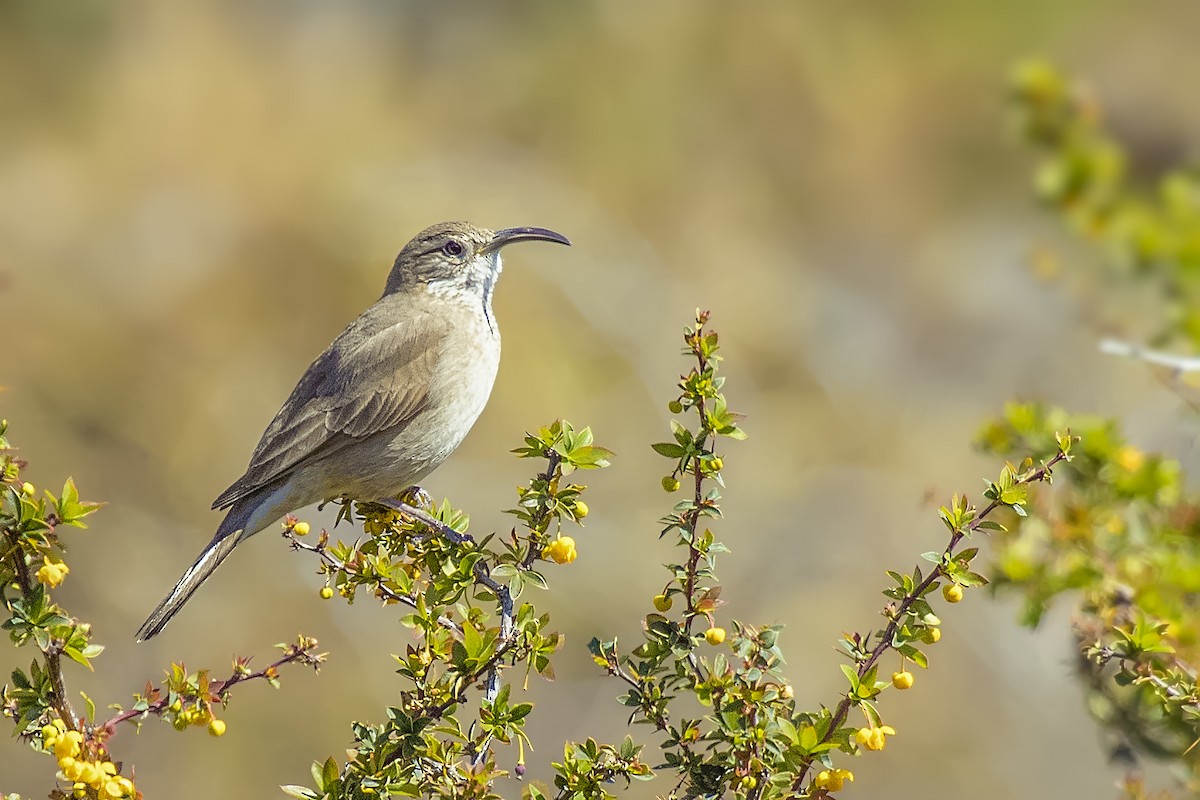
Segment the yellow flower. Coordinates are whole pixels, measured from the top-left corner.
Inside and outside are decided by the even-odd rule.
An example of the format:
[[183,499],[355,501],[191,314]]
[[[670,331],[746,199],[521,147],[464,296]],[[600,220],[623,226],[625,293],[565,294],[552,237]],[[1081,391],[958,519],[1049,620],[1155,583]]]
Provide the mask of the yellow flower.
[[891,735],[895,735],[896,731],[890,726],[881,726],[879,727],[867,727],[861,728],[856,732],[855,737],[856,741],[870,750],[875,751],[884,749],[886,742],[886,736]]
[[936,627],[929,627],[924,633],[921,638],[925,642],[929,644],[935,644],[940,640],[941,636],[940,628]]
[[103,780],[103,774],[94,762],[82,762],[78,780],[97,789],[97,785]]
[[323,599],[328,599],[332,598],[334,593],[331,587],[327,586],[323,586],[319,592],[319,596]]
[[822,770],[817,776],[814,782],[817,788],[823,789],[829,792],[837,792],[842,790],[846,781],[853,782],[854,776],[851,771],[838,768],[830,770]]
[[30,497],[34,495],[36,491],[34,485],[28,482],[24,482],[21,486],[21,492],[25,495]]
[[964,593],[963,589],[960,585],[951,583],[944,586],[942,592],[944,599],[950,603],[958,603],[963,599]]
[[311,531],[310,525],[306,522],[298,522],[293,525],[292,530],[297,536],[305,536]]
[[662,613],[669,611],[673,605],[673,601],[671,597],[665,594],[658,594],[653,599],[653,604],[656,610]]
[[704,634],[705,640],[711,645],[715,646],[720,644],[726,639],[726,632],[724,628],[715,626],[709,628]]
[[914,677],[912,673],[906,670],[901,670],[892,674],[892,683],[895,688],[901,690],[905,690],[911,688],[914,682]]
[[680,487],[680,482],[674,477],[669,475],[662,478],[661,483],[663,489],[667,492],[676,492]]
[[215,737],[221,737],[226,731],[226,723],[219,719],[213,718],[208,724],[208,732]]
[[574,562],[577,557],[577,553],[574,538],[567,536],[561,536],[550,542],[544,549],[542,555],[545,558],[552,560],[559,564],[566,564]]
[[53,749],[56,758],[62,758],[67,756],[76,757],[80,754],[82,739],[82,734],[78,731],[73,730],[67,732],[63,735],[58,737],[54,740]]
[[1135,472],[1141,468],[1145,462],[1145,456],[1141,451],[1130,445],[1125,445],[1119,449],[1115,456],[1114,460],[1120,467],[1129,472]]
[[61,584],[70,570],[68,566],[62,562],[52,562],[48,556],[44,558],[44,565],[36,571],[36,576],[37,580],[50,588],[55,588]]
[[581,519],[587,516],[589,512],[589,508],[584,501],[579,500],[575,502],[574,511],[575,519]]

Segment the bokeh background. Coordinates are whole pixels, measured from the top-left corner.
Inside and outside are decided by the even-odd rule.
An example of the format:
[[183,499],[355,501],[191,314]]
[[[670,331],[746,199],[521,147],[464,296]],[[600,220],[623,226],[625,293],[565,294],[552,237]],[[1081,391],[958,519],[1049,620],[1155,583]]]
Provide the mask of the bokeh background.
[[[681,332],[697,305],[711,308],[725,344],[730,404],[748,413],[749,440],[728,449],[724,617],[784,624],[790,674],[802,705],[833,704],[842,683],[833,641],[844,630],[874,626],[886,567],[903,569],[943,539],[931,499],[974,490],[997,466],[970,449],[974,430],[1010,396],[1034,397],[1123,419],[1143,448],[1165,447],[1194,466],[1195,427],[1183,403],[1142,366],[1097,355],[1096,338],[1134,325],[1102,285],[1069,277],[1095,264],[1031,198],[1032,157],[1015,140],[1002,97],[1005,78],[1018,58],[1044,54],[1091,80],[1145,175],[1192,153],[1200,117],[1193,86],[1200,7],[1189,1],[862,2],[654,3],[129,2],[13,0],[0,5],[0,284],[6,345],[0,352],[1,408],[38,484],[56,488],[72,474],[86,497],[110,503],[85,535],[71,536],[73,570],[61,596],[109,645],[94,674],[72,671],[69,688],[121,703],[174,659],[224,672],[233,653],[271,657],[271,645],[305,631],[333,653],[321,675],[288,673],[279,692],[257,684],[237,691],[223,740],[154,725],[112,743],[148,797],[269,797],[348,744],[350,718],[377,719],[398,690],[388,659],[408,640],[393,611],[318,600],[314,565],[268,533],[242,547],[158,640],[135,646],[131,634],[219,522],[209,501],[241,473],[254,442],[311,358],[377,294],[396,250],[425,224],[458,217],[493,227],[536,224],[568,233],[576,247],[514,247],[495,301],[507,350],[491,404],[462,448],[425,486],[471,511],[475,532],[499,529],[528,468],[508,455],[523,431],[561,416],[590,425],[620,458],[593,482],[578,562],[549,571],[556,591],[541,598],[568,636],[555,684],[531,687],[538,709],[530,776],[544,777],[564,738],[624,736],[619,685],[597,674],[583,646],[592,635],[635,638],[671,555],[654,522],[673,501],[658,488],[664,464],[646,445],[664,436]],[[855,796],[1106,797],[1118,776],[1072,682],[1066,608],[1031,633],[1014,624],[1015,604],[978,593],[944,615],[946,635],[913,692],[886,697],[885,719],[901,732],[884,752],[854,761]],[[43,797],[51,774],[48,760],[12,743],[0,750],[0,790]],[[1029,251],[1047,243],[1064,253],[1064,280],[1046,282],[1029,270]]]

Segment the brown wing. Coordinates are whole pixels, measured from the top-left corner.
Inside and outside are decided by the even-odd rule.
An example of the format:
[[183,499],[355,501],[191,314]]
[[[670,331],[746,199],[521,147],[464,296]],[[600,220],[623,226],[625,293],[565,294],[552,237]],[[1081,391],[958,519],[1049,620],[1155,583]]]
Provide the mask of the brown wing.
[[307,370],[258,443],[245,474],[218,497],[212,508],[226,508],[258,489],[280,479],[309,460],[376,433],[405,424],[425,406],[430,379],[446,328],[430,314],[397,322],[386,297],[353,322]]

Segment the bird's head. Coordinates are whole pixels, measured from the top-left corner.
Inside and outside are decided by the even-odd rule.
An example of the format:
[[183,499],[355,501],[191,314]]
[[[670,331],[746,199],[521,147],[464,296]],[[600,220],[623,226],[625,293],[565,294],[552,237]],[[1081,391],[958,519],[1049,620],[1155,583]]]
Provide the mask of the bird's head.
[[446,222],[429,227],[418,234],[399,252],[387,281],[385,295],[422,286],[433,292],[466,295],[479,298],[488,308],[495,282],[502,269],[500,249],[515,242],[541,240],[569,245],[570,241],[563,235],[543,228],[521,227],[493,231],[463,222]]

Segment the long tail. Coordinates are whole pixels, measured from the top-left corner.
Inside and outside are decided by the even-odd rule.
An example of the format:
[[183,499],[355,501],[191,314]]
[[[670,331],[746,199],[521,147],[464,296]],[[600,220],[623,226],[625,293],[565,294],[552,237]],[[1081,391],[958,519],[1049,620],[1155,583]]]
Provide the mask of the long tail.
[[240,531],[232,531],[224,534],[219,530],[217,535],[180,579],[174,588],[160,603],[138,630],[136,640],[140,642],[149,639],[158,634],[177,613],[200,586],[230,554],[241,539]]

